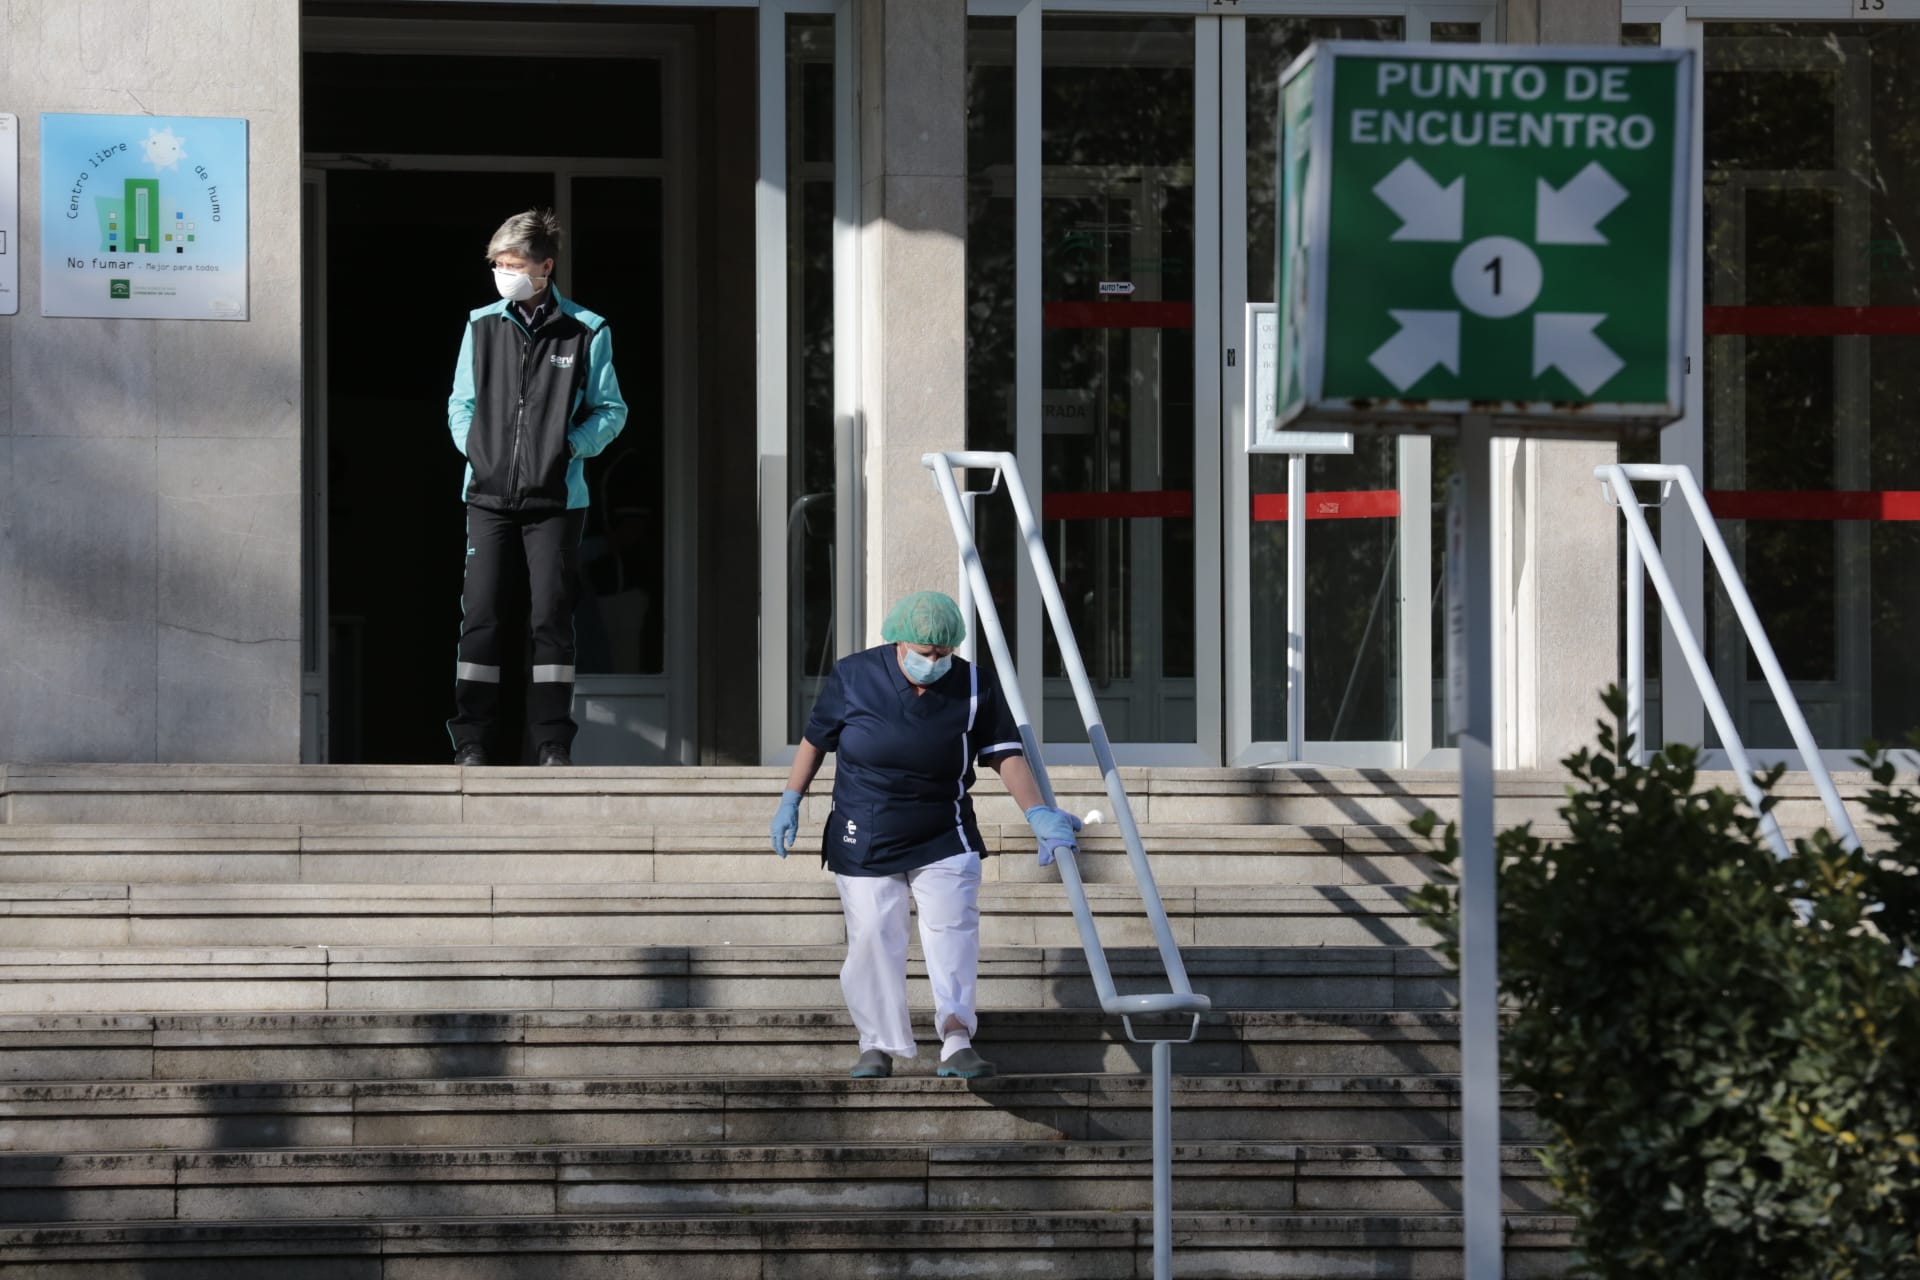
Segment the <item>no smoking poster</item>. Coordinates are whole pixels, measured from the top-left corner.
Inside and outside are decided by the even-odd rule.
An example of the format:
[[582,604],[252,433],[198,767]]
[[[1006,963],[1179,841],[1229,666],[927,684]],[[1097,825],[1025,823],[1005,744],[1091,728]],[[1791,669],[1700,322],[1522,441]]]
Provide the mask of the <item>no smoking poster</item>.
[[42,314],[51,317],[79,317],[247,320],[247,125],[245,119],[48,113],[41,116]]

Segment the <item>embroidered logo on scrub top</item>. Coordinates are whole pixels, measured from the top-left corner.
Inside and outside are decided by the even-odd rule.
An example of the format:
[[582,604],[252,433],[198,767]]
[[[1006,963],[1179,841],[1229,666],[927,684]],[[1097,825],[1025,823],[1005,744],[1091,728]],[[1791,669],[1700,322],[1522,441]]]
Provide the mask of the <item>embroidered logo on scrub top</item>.
[[857,843],[856,838],[857,827],[854,821],[848,820],[846,824],[846,833],[843,837],[843,843],[849,844],[853,844]]

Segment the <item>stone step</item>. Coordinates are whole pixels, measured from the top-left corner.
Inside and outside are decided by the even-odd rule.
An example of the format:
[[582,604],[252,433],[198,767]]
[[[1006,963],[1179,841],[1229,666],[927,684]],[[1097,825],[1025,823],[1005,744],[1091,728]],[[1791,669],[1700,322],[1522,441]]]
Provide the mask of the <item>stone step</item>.
[[[647,943],[651,945],[843,945],[845,938],[841,903],[830,878],[792,885],[654,883],[529,885],[289,884],[0,884],[0,910],[9,943],[17,947],[531,945]],[[1406,886],[1197,886],[1169,884],[1159,890],[1176,942],[1183,946],[1435,945],[1439,935],[1411,912]],[[1060,885],[989,883],[981,890],[981,939],[986,946],[1072,946],[1080,939]],[[1129,885],[1092,885],[1087,894],[1107,945],[1152,946],[1155,940],[1136,891]]]
[[[12,765],[0,772],[4,822],[36,824],[87,823],[156,824],[284,823],[523,824],[580,825],[767,821],[785,778],[784,768],[695,768],[461,769],[450,766]],[[1399,826],[1430,808],[1448,817],[1458,812],[1458,775],[1452,771],[1366,770],[1303,766],[1266,769],[1128,768],[1120,772],[1136,821],[1157,824],[1194,823]],[[1502,773],[1497,780],[1498,812],[1502,822],[1551,821],[1564,796],[1565,776],[1556,771]],[[1112,807],[1097,769],[1065,766],[1051,771],[1058,802],[1075,812]],[[977,809],[984,822],[1018,824],[1020,812],[990,773],[975,788]],[[826,816],[832,773],[827,769],[806,802],[805,824],[814,825]],[[1795,780],[1783,785],[1783,822],[1811,799],[1817,823],[1818,798]],[[1858,790],[1866,775],[1846,775],[1844,785]]]
[[[771,856],[765,821],[579,826],[478,824],[324,823],[125,824],[121,823],[0,824],[0,883],[394,883],[427,884],[705,883],[804,885],[826,883],[818,857],[823,808],[786,860]],[[1170,884],[1348,885],[1425,882],[1430,876],[1429,844],[1400,825],[1144,824],[1139,828],[1157,879]],[[1036,865],[1031,834],[1023,823],[985,823],[980,830],[989,853],[982,874],[987,882],[1058,884],[1058,872]],[[1084,832],[1080,868],[1088,883],[1134,883],[1116,827],[1106,823]],[[1548,837],[1563,829],[1541,827]]]
[[[698,1216],[409,1219],[357,1222],[127,1223],[0,1230],[0,1252],[38,1280],[257,1280],[263,1273],[289,1280],[619,1280],[669,1273],[677,1280],[888,1280],[935,1275],[952,1280],[1002,1280],[1009,1275],[1072,1276],[1079,1280],[1132,1280],[1152,1274],[1152,1217],[1141,1213],[832,1215],[815,1213]],[[1358,1276],[1457,1280],[1463,1273],[1461,1222],[1457,1214],[1329,1214],[1298,1210],[1257,1214],[1179,1214],[1173,1219],[1175,1272],[1184,1280],[1346,1280]],[[1515,1280],[1562,1275],[1570,1262],[1572,1219],[1551,1214],[1513,1214],[1505,1222],[1506,1275]]]
[[[1151,1212],[1151,1146],[1141,1142],[816,1142],[768,1144],[435,1147],[383,1146],[264,1151],[0,1155],[0,1223],[342,1219],[441,1217],[804,1213]],[[1173,1149],[1176,1212],[1431,1212],[1459,1210],[1460,1151],[1457,1146],[1182,1141]],[[1532,1148],[1508,1145],[1502,1152],[1505,1211],[1536,1214],[1551,1208],[1551,1191]]]
[[[817,1008],[838,1005],[842,948],[831,946],[694,946],[129,947],[0,949],[0,1013],[188,1011],[753,1008]],[[1378,945],[1363,947],[1183,948],[1192,987],[1223,1009],[1426,1009],[1446,1007],[1455,986],[1444,960],[1428,948]],[[977,994],[981,1008],[1037,1009],[1098,1007],[1080,948],[983,947]],[[1167,983],[1156,952],[1115,946],[1107,952],[1120,991],[1165,991]],[[910,999],[920,1008],[932,1005],[917,947],[908,967]]]
[[[1003,1075],[969,1083],[936,1077],[927,1062],[916,1061],[890,1080],[854,1081],[842,1075],[806,1077],[650,1077],[363,1081],[29,1084],[0,1085],[0,1150],[45,1153],[183,1148],[233,1150],[246,1148],[634,1143],[906,1142],[1150,1140],[1150,1077],[1139,1075]],[[1436,1142],[1460,1139],[1459,1091],[1453,1076],[1182,1075],[1173,1084],[1177,1136],[1186,1141]],[[1536,1133],[1525,1095],[1509,1090],[1502,1107],[1506,1137],[1522,1141]]]
[[[311,1013],[56,1014],[0,1016],[0,1080],[79,1083],[97,1081],[296,1081],[694,1075],[837,1075],[848,1067],[858,1036],[844,1007],[783,1010],[717,1010]],[[1329,1011],[1216,1011],[1202,1018],[1195,1041],[1174,1048],[1176,1070],[1200,1074],[1450,1075],[1459,1070],[1456,1011]],[[1097,1010],[988,1010],[981,1013],[980,1045],[1008,1073],[1141,1072],[1150,1066],[1147,1046],[1127,1042],[1117,1020]],[[1178,1037],[1191,1027],[1136,1020],[1138,1034]]]

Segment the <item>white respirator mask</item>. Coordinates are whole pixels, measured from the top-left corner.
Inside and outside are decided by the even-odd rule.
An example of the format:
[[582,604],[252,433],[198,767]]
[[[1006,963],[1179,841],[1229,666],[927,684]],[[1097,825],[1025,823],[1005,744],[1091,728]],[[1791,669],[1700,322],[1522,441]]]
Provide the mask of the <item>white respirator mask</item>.
[[536,290],[533,278],[527,273],[495,268],[493,272],[497,289],[501,297],[510,301],[522,302],[530,299],[535,295]]

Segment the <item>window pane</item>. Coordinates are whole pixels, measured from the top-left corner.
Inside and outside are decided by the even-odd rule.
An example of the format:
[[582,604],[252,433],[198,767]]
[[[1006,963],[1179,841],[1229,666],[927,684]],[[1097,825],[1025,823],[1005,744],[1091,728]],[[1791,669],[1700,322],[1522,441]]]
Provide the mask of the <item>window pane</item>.
[[[1043,529],[1108,732],[1114,741],[1191,741],[1195,734],[1193,619],[1196,608],[1193,529],[1194,383],[1194,24],[1188,19],[1048,16],[1043,25],[1042,62]],[[1047,737],[1058,742],[1085,739],[1057,647],[1049,632],[1044,651]]]
[[[1897,741],[1920,722],[1920,689],[1909,673],[1920,598],[1912,561],[1913,525],[1873,515],[1901,507],[1863,497],[1838,514],[1826,496],[1920,489],[1920,449],[1910,425],[1920,398],[1920,289],[1913,254],[1920,241],[1920,135],[1911,127],[1920,77],[1920,23],[1753,23],[1706,26],[1706,115],[1707,489],[1739,503],[1742,517],[1720,522],[1771,641],[1822,746],[1844,750],[1871,736]],[[1744,738],[1757,747],[1789,746],[1784,725],[1722,591],[1709,595],[1711,661]]]
[[836,543],[835,484],[833,233],[834,223],[833,19],[826,15],[792,15],[787,26],[788,408],[787,566],[788,594],[787,662],[790,741],[798,741],[835,654],[835,583],[840,568]]
[[[1306,736],[1314,741],[1387,741],[1399,736],[1399,594],[1397,584],[1397,521],[1389,517],[1311,519],[1307,533],[1307,661]],[[1315,39],[1399,39],[1403,28],[1398,18],[1317,19],[1254,17],[1247,19],[1247,92],[1248,292],[1251,301],[1272,301],[1275,296],[1276,107],[1280,74]],[[1276,454],[1250,456],[1251,516],[1249,603],[1252,642],[1252,737],[1259,742],[1286,738],[1287,656],[1286,606],[1287,526],[1260,497],[1287,493],[1287,459]],[[1309,512],[1316,510],[1313,494],[1380,494],[1397,488],[1397,452],[1391,438],[1360,439],[1351,457],[1318,457],[1308,460]],[[1478,23],[1441,24],[1450,36],[1478,40]]]
[[579,557],[584,588],[576,616],[579,670],[593,673],[658,674],[665,670],[665,460],[662,387],[664,338],[661,302],[664,292],[662,182],[656,178],[577,178],[573,181],[572,276],[588,293],[586,303],[607,318],[614,337],[617,373],[630,410],[626,426],[610,447],[584,465],[591,503]]
[[[1016,446],[1015,398],[1016,322],[1014,19],[973,17],[968,22],[968,214],[966,284],[967,448],[976,450],[1013,451]],[[1011,511],[1003,496],[979,503],[976,515],[976,539],[1000,621],[1011,645],[1018,630],[1016,583],[1028,571],[1019,555]],[[984,640],[975,647],[979,661],[992,662]]]

